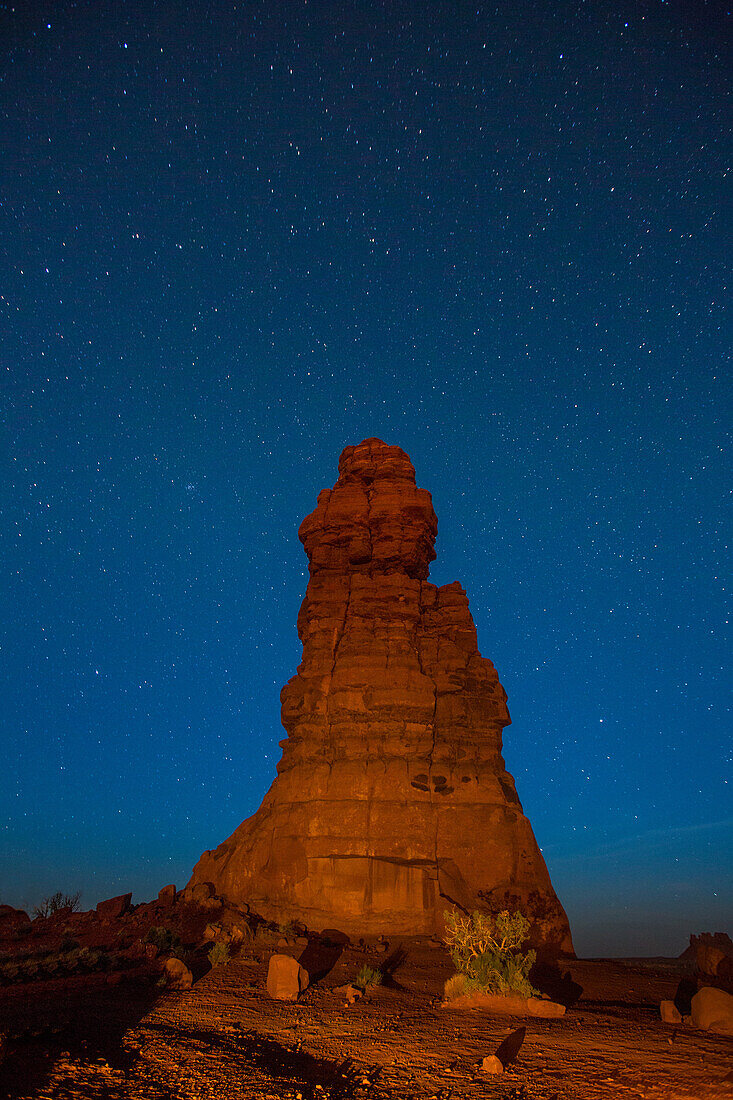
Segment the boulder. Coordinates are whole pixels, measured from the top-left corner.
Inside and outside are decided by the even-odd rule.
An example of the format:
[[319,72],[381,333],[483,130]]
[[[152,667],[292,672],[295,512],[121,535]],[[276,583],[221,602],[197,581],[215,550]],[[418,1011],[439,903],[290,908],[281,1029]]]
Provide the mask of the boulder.
[[174,957],[170,957],[165,962],[163,970],[166,983],[168,989],[178,991],[187,991],[192,988],[193,980],[193,976],[191,971],[182,960]]
[[371,438],[342,452],[337,483],[319,495],[316,509],[301,524],[299,535],[309,561],[310,578],[297,621],[304,654],[297,671],[281,691],[282,721],[287,733],[276,778],[258,811],[216,849],[202,854],[185,894],[211,882],[217,893],[236,905],[248,901],[256,912],[271,922],[303,921],[314,931],[336,926],[348,935],[441,934],[444,909],[451,904],[491,911],[520,909],[532,920],[531,941],[549,954],[573,953],[568,922],[502,756],[502,730],[510,721],[505,695],[492,662],[481,656],[466,593],[457,582],[437,587],[427,579],[438,525],[429,492],[417,486],[412,463],[401,448]]
[[165,905],[171,905],[175,902],[177,890],[174,884],[170,884],[161,888],[158,894],[158,902]]
[[300,994],[309,986],[309,976],[306,970],[291,956],[282,954],[275,954],[270,959],[267,977],[267,990],[272,999],[292,1001],[297,1000]]
[[733,1035],[733,995],[714,987],[702,987],[693,997],[691,1003],[691,1018],[693,1025],[701,1029],[725,1035]]
[[130,908],[132,893],[126,894],[117,896],[98,903],[96,910],[97,917],[101,920],[113,920],[121,918]]
[[28,913],[23,910],[17,909],[9,905],[3,904],[0,907],[0,936],[16,930],[31,923]]
[[65,923],[74,915],[72,906],[69,905],[60,907],[48,915],[47,920],[57,925],[63,923]]
[[678,1024],[682,1022],[682,1016],[675,1004],[673,1000],[663,1000],[660,1004],[660,1015],[663,1022],[670,1024]]
[[230,944],[234,946],[238,946],[243,942],[245,938],[251,938],[251,933],[247,925],[245,931],[240,925],[235,924],[225,927],[219,923],[208,923],[204,929],[203,934],[204,940],[219,943]]
[[481,1065],[482,1072],[492,1075],[498,1075],[504,1073],[504,1067],[500,1059],[495,1055],[491,1055],[483,1058]]
[[725,952],[715,945],[706,943],[702,943],[698,945],[696,952],[696,959],[697,967],[701,975],[708,977],[715,977],[718,973],[719,968],[726,958]]

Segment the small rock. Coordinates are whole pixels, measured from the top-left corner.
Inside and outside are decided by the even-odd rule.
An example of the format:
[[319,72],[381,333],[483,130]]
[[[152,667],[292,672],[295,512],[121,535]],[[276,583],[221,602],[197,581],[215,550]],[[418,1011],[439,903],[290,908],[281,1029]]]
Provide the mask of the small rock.
[[500,1059],[495,1055],[491,1055],[483,1058],[481,1065],[482,1072],[493,1075],[498,1075],[504,1073],[504,1068]]
[[161,888],[158,894],[158,901],[163,904],[172,904],[175,902],[176,894],[176,888],[174,884],[170,884]]
[[344,997],[348,1004],[352,1004],[363,996],[363,990],[348,982],[347,984],[340,986],[334,988],[334,992]]
[[132,893],[117,896],[98,903],[96,907],[96,913],[98,918],[104,920],[114,920],[123,916],[130,908]]
[[660,1004],[660,1015],[663,1022],[671,1024],[677,1024],[682,1022],[682,1017],[673,1000],[663,1000]]
[[166,959],[164,967],[164,975],[168,988],[172,990],[186,991],[191,989],[193,982],[193,975],[183,961],[174,957]]
[[501,1061],[503,1068],[515,1061],[526,1037],[526,1027],[523,1026],[512,1031],[502,1042],[495,1052],[495,1056]]
[[300,993],[308,987],[309,979],[307,971],[294,959],[290,956],[281,954],[275,954],[270,959],[267,978],[267,990],[272,999],[296,1001]]

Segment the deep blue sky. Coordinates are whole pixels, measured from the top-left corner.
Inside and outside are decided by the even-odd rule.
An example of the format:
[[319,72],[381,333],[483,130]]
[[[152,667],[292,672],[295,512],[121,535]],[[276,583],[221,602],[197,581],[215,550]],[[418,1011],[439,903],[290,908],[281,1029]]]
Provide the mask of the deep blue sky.
[[0,12],[0,271],[2,403],[0,901],[29,907],[54,890],[83,891],[82,906],[130,888],[143,901],[169,880],[183,885],[201,851],[222,841],[262,801],[280,754],[279,692],[301,657],[295,622],[308,574],[296,529],[321,489],[334,483],[341,448],[374,434],[408,451],[440,519],[432,580],[467,588],[483,654],[493,659],[510,700],[504,752],[583,954],[681,952],[691,931],[733,929],[733,828],[725,591],[725,433],[731,410],[724,323],[727,24],[724,6],[702,1],[492,4],[380,2],[115,3],[4,4]]

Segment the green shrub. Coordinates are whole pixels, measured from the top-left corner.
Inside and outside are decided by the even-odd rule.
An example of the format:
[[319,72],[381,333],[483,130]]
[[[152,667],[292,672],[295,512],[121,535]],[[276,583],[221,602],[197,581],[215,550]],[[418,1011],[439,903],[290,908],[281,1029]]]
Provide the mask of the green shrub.
[[225,943],[220,942],[214,944],[207,954],[212,967],[216,967],[228,963],[231,957],[229,945]]
[[364,991],[371,987],[381,985],[383,981],[383,972],[377,968],[373,968],[365,964],[362,966],[357,975],[354,983],[356,987]]
[[[523,952],[519,950],[527,939],[530,923],[518,910],[512,915],[506,910],[495,916],[475,911],[469,915],[455,909],[444,912],[446,930],[444,939],[460,977],[464,976],[463,992],[481,991],[489,993],[506,994],[512,993],[529,998],[539,992],[529,983],[528,976],[536,957],[534,950]],[[459,981],[451,987],[450,997],[446,986],[447,999],[461,995],[455,990],[462,986]]]
[[150,927],[144,941],[154,944],[161,953],[176,954],[178,958],[177,951],[181,949],[181,944],[180,937],[170,929],[162,926]]

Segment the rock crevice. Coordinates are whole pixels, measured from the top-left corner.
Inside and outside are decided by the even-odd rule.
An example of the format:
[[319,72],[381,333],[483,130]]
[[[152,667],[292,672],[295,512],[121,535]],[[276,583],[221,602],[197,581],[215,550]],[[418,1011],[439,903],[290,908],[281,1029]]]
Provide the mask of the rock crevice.
[[503,728],[510,721],[504,692],[492,663],[481,656],[466,594],[458,583],[438,587],[427,580],[438,525],[428,491],[418,488],[410,458],[399,448],[371,438],[342,452],[337,483],[319,495],[317,507],[301,524],[299,535],[308,556],[310,579],[297,622],[304,653],[296,674],[281,691],[282,721],[287,732],[277,776],[260,809],[215,850],[202,855],[191,881],[213,881],[218,893],[279,921],[299,918],[312,928],[337,927],[349,934],[440,932],[446,899],[465,907],[522,908],[532,920],[535,943],[553,951],[572,951],[568,924],[501,754]]

